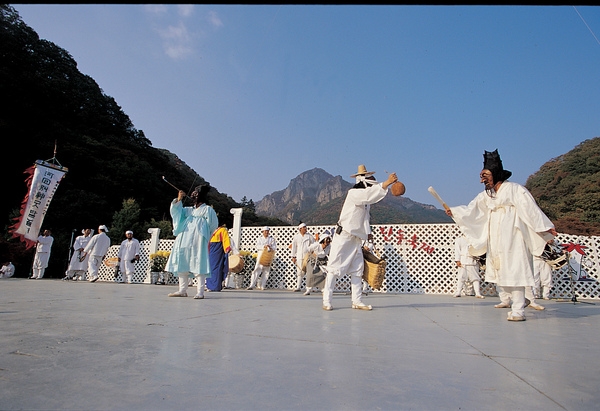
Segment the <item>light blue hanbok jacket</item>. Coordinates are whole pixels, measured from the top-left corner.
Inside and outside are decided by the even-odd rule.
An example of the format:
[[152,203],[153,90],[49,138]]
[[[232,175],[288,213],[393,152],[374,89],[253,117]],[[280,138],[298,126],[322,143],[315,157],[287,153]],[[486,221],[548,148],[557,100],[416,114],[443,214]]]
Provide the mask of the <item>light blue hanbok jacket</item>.
[[200,274],[210,276],[209,245],[209,241],[213,232],[218,228],[218,219],[214,209],[210,206],[203,204],[197,208],[193,207],[183,207],[181,202],[175,200],[171,203],[170,210],[173,222],[173,233],[176,237],[172,250],[164,270],[170,272],[176,275],[185,275],[192,276]]

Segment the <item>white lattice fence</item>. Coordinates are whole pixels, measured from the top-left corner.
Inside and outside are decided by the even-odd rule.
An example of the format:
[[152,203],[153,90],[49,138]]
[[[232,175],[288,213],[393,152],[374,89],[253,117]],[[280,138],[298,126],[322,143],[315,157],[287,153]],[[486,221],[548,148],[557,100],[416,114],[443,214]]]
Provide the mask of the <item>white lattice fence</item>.
[[[459,233],[458,227],[454,224],[407,224],[403,225],[372,225],[375,247],[387,260],[386,276],[382,288],[374,292],[393,293],[452,294],[456,287],[456,269],[454,259],[454,242]],[[578,281],[573,282],[575,294],[580,298],[596,299],[600,297],[600,279],[598,250],[600,246],[600,237],[588,237],[560,234],[556,241],[563,244],[571,244],[571,264],[577,275]],[[271,235],[277,240],[277,250],[266,287],[272,289],[292,290],[296,284],[296,269],[292,262],[290,245],[293,237],[297,232],[297,227],[281,226],[283,227],[271,227]],[[149,241],[141,241],[142,248],[140,261],[136,265],[136,270],[133,281],[139,283],[151,283]],[[551,297],[560,298],[571,297],[571,282],[569,278],[567,266],[553,272],[554,284]],[[256,240],[261,234],[260,227],[242,227],[239,249],[254,253]],[[244,270],[236,276],[236,285],[241,288],[248,287],[255,260],[249,256],[245,258]],[[115,281],[113,269],[103,266],[100,272],[100,281]],[[346,292],[350,290],[349,278],[342,277],[336,284],[336,291]],[[483,295],[496,295],[494,285],[482,281],[481,290]],[[332,226],[308,226],[308,232],[314,235],[333,228]],[[173,240],[160,240],[158,249],[168,251],[172,248]],[[117,256],[119,246],[112,246],[109,251],[107,257]],[[177,279],[172,277],[167,279],[169,284],[177,284]],[[580,250],[586,254],[581,260]]]

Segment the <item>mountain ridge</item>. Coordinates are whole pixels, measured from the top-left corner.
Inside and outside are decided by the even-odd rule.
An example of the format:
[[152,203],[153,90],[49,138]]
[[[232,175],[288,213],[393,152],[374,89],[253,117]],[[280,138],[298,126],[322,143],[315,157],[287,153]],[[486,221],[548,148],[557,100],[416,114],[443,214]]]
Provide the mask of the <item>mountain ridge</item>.
[[[257,202],[255,208],[257,215],[279,219],[293,225],[302,222],[313,225],[322,224],[333,224],[337,222],[346,194],[353,184],[344,180],[340,175],[334,176],[321,168],[316,167],[300,174],[291,180],[287,187],[267,195]],[[405,196],[396,197],[388,195],[371,208],[371,224],[425,223],[450,223],[453,221],[442,211],[433,206],[416,202]]]

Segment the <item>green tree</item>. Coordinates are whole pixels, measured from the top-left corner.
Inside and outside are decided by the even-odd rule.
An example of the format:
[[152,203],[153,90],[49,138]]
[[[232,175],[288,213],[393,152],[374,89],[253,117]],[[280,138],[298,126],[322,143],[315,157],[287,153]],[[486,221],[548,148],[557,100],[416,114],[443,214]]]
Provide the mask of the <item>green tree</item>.
[[160,228],[159,239],[174,239],[172,222],[167,220],[162,220],[158,221],[152,218],[150,222],[144,223],[143,229],[146,234],[149,228]]
[[130,230],[134,232],[134,237],[140,240],[146,239],[149,236],[146,229],[146,233],[142,232],[143,223],[140,222],[140,207],[133,198],[123,200],[122,209],[114,213],[111,227],[109,227],[109,235],[114,245],[115,244],[119,244],[124,239],[125,235],[124,236],[125,231]]
[[545,163],[540,170],[528,178],[526,185],[542,209],[554,223],[558,231],[570,234],[583,235],[600,235],[600,136],[584,141],[568,152]]

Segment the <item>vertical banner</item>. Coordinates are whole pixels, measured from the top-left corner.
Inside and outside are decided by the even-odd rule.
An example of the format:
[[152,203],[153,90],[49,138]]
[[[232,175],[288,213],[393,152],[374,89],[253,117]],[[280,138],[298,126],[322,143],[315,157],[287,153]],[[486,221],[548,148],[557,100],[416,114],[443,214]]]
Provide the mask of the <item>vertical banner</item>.
[[20,216],[16,219],[17,223],[10,228],[13,237],[19,238],[26,243],[27,250],[35,245],[39,235],[44,217],[55,192],[60,182],[68,170],[67,168],[55,165],[42,160],[37,160],[34,165],[25,171],[28,176],[26,180],[28,191],[21,205]]

